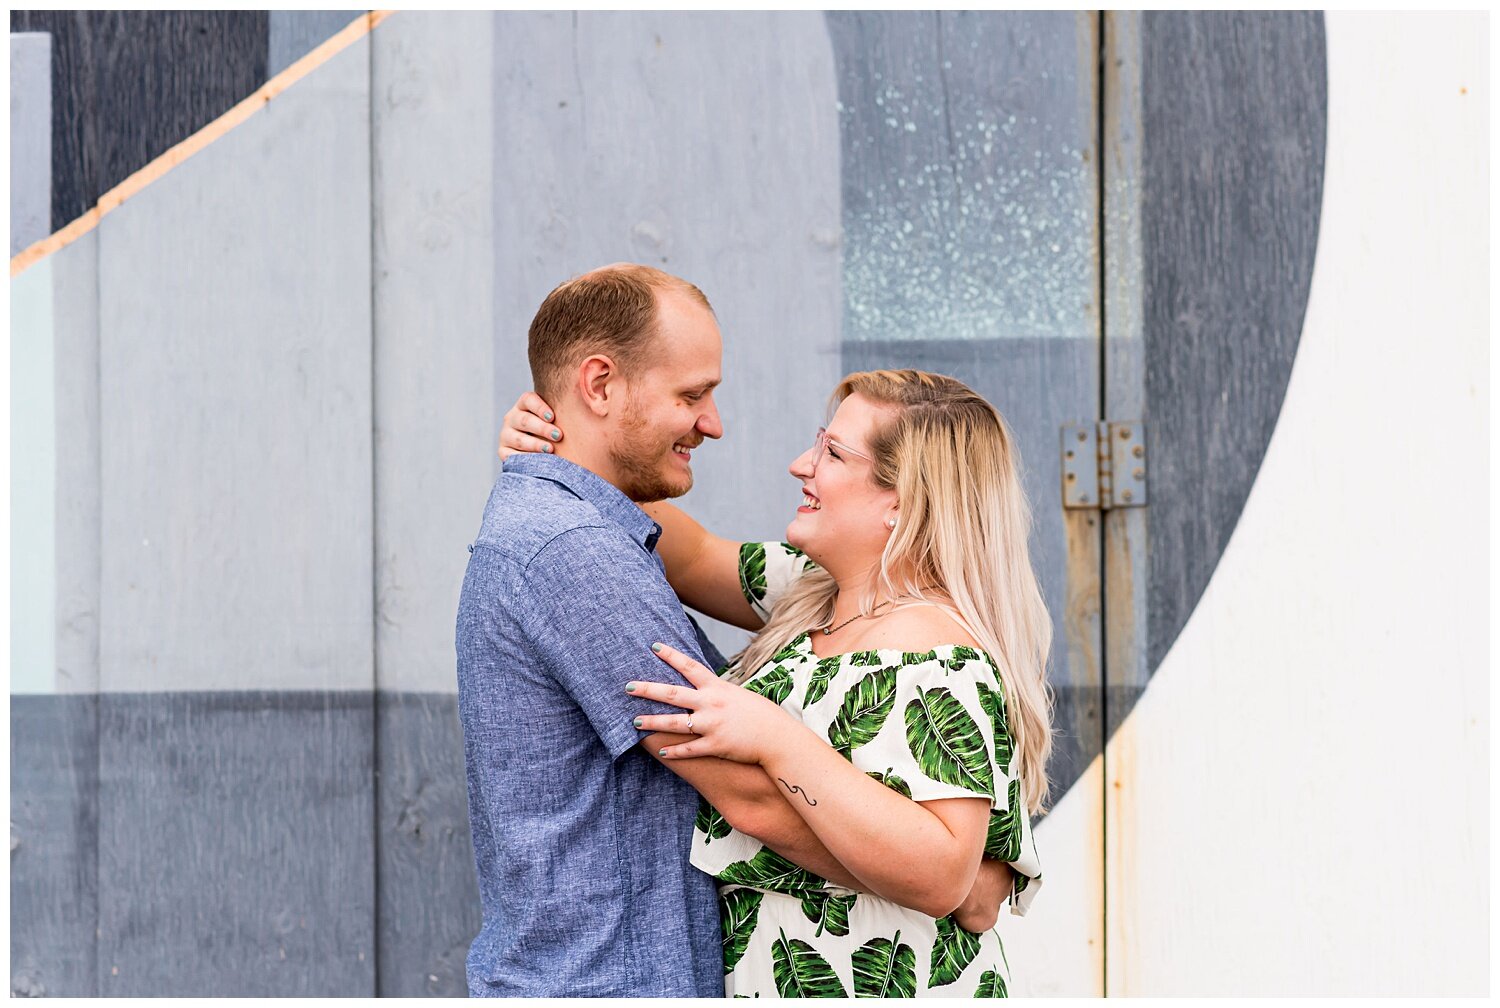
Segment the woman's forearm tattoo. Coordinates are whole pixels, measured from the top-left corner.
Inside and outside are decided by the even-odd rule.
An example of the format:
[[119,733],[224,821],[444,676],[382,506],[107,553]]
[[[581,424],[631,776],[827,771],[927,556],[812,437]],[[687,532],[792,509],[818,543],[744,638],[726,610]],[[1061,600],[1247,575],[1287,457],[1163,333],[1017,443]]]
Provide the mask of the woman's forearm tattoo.
[[778,777],[778,781],[784,785],[792,794],[800,795],[806,801],[809,806],[815,806],[819,803],[813,799],[799,786],[792,785],[783,779]]

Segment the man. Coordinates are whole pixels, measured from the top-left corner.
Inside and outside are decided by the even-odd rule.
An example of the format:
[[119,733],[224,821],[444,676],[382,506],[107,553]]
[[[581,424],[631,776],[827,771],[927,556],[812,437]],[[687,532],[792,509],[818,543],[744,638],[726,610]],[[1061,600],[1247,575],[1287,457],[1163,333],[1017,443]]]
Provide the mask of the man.
[[654,549],[660,529],[636,504],[683,495],[692,486],[691,452],[723,431],[712,394],[720,379],[721,339],[709,301],[692,284],[648,267],[616,263],[562,284],[545,299],[529,329],[529,355],[534,384],[570,435],[553,453],[511,456],[491,494],[463,585],[457,625],[459,704],[464,730],[471,819],[484,922],[467,958],[470,993],[477,996],[723,996],[723,969],[714,883],[687,862],[699,791],[737,828],[824,877],[857,888],[760,768],[709,758],[658,763],[650,754],[684,737],[658,734],[642,739],[631,723],[639,715],[677,711],[627,694],[628,681],[671,679],[676,674],[650,653],[659,640],[703,660],[693,626],[669,587]]

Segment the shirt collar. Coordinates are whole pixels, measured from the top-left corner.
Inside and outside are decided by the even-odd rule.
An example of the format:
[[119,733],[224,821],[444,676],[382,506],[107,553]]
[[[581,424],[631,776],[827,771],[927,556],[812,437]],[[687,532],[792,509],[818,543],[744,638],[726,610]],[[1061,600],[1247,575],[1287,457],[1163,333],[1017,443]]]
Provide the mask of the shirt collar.
[[649,552],[654,551],[662,529],[618,488],[590,470],[570,461],[545,453],[517,453],[506,458],[502,471],[544,479],[559,485],[580,499],[594,506],[603,516],[621,526],[629,536]]

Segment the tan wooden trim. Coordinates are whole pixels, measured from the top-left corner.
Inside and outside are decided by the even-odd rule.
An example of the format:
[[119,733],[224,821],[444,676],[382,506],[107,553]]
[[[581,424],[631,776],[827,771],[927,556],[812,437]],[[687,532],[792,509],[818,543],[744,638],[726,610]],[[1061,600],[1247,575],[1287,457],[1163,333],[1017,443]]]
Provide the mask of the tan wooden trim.
[[389,9],[361,13],[343,29],[266,82],[263,86],[219,117],[162,154],[102,195],[95,206],[56,232],[26,248],[11,259],[9,275],[13,278],[38,261],[58,251],[95,228],[102,218],[175,167],[202,150],[256,113],[285,90],[371,31],[392,13]]

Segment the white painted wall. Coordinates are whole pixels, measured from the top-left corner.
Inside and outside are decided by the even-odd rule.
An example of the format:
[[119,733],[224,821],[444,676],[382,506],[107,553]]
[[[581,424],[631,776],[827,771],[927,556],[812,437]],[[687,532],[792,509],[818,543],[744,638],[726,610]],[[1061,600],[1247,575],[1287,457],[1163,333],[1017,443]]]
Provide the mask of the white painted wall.
[[[1110,994],[1484,994],[1488,983],[1488,471],[1488,23],[1484,16],[1335,15],[1328,15],[1329,121],[1324,207],[1307,318],[1281,417],[1238,525],[1201,602],[1109,751],[1107,787],[1118,782],[1121,816],[1107,825],[1123,856],[1112,863],[1108,905],[1108,988]],[[1048,830],[1068,824],[1057,816],[1038,831],[1042,852],[1062,841]]]

